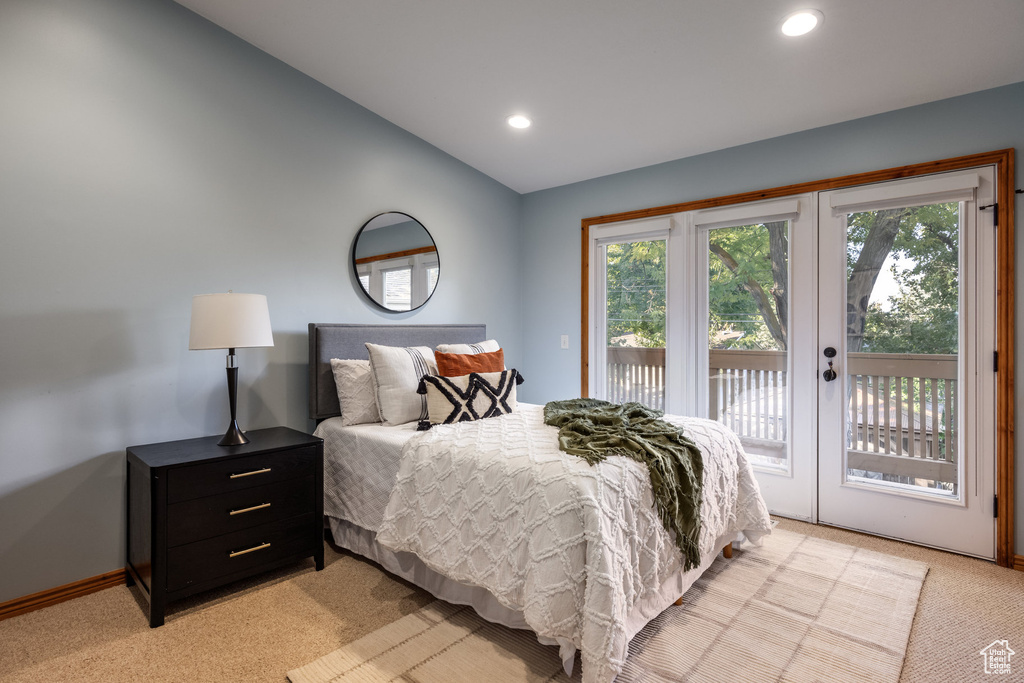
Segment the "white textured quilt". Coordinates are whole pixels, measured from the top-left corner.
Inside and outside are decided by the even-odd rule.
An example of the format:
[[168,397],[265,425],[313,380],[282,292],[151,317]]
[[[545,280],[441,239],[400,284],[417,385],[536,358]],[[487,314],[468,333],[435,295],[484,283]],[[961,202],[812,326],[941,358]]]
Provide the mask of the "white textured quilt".
[[378,423],[343,426],[340,416],[322,421],[313,434],[324,439],[324,512],[327,516],[345,520],[372,532],[378,529],[393,487],[405,443],[417,434],[415,421],[399,426],[388,426]]
[[[584,683],[611,681],[623,667],[630,636],[625,621],[633,606],[655,594],[665,581],[681,570],[681,555],[657,516],[646,466],[630,459],[613,456],[595,467],[558,449],[555,428],[543,424],[543,406],[523,404],[518,412],[502,417],[435,427],[407,442],[377,540],[393,550],[414,552],[431,568],[454,580],[488,589],[505,607],[522,612],[528,624],[544,641],[575,646],[582,654]],[[725,534],[744,532],[754,543],[771,530],[769,517],[749,464],[736,436],[718,423],[700,419],[665,416],[698,445],[705,460],[700,544],[702,556],[716,551],[715,541]]]

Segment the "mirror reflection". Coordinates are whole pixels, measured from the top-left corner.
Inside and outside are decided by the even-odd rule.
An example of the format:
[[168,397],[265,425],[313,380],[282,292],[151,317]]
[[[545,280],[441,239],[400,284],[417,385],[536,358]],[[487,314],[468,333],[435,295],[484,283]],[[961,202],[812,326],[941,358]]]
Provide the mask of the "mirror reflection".
[[356,237],[353,254],[355,271],[362,289],[373,302],[388,311],[409,311],[420,307],[429,299],[433,292],[439,277],[439,261],[436,247],[430,234],[422,224],[407,214],[399,212],[386,212],[376,216],[363,225]]

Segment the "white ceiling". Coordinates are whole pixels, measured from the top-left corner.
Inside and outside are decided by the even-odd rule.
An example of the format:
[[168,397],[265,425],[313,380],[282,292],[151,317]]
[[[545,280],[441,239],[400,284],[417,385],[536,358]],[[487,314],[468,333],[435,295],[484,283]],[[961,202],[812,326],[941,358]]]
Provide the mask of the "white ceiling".
[[[1024,0],[687,0],[221,0],[177,0],[185,6],[394,123],[519,192],[529,192],[1024,80]],[[826,18],[819,30],[801,38],[786,38],[777,29],[783,16],[805,6],[820,9]],[[519,111],[532,117],[535,125],[526,131],[509,128],[504,118]]]

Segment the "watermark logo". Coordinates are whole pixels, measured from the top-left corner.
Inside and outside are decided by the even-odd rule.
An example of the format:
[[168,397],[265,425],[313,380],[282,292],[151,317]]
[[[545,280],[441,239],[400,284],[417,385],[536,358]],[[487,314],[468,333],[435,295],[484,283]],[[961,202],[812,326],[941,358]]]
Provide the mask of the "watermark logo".
[[984,670],[985,674],[1011,674],[1011,664],[1010,659],[1015,653],[1010,647],[1007,640],[997,640],[992,643],[979,652],[984,658]]

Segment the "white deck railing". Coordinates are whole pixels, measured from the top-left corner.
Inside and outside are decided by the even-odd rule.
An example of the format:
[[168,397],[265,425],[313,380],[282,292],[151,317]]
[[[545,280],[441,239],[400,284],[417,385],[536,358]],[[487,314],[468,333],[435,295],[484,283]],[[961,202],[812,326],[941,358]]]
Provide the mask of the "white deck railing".
[[625,347],[607,347],[607,399],[613,403],[638,402],[653,408],[664,410],[665,390],[665,348]]
[[950,355],[849,353],[847,372],[850,376],[849,424],[857,426],[848,433],[848,463],[851,468],[951,483],[957,481],[956,468],[958,446],[957,355]]
[[786,353],[781,351],[737,350],[716,350],[709,353],[709,417],[724,423],[740,436],[761,441],[785,442],[787,438],[788,412]]
[[[849,353],[845,372],[849,374],[848,465],[852,469],[945,482],[955,482],[958,442],[957,355],[928,355]],[[788,408],[786,353],[782,351],[718,350],[709,353],[709,416],[732,428],[746,444],[781,445],[787,440]],[[636,401],[664,410],[665,382],[665,349],[659,348],[607,347],[607,399],[614,402]]]

